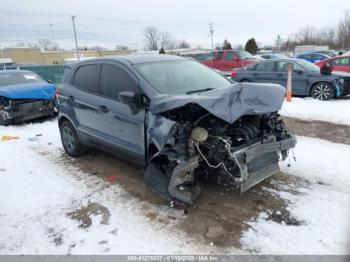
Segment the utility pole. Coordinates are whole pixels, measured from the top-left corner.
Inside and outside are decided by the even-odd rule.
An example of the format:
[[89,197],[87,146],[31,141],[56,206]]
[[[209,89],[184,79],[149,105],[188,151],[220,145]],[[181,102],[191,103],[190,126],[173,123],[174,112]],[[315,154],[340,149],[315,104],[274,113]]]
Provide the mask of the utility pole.
[[72,18],[73,26],[75,40],[76,50],[77,58],[79,62],[80,60],[78,49],[77,37],[76,35],[75,20],[73,20],[77,17],[75,16],[70,17]]
[[6,64],[3,51],[3,48],[0,44],[1,55],[3,64],[3,70],[6,70]]
[[213,28],[213,24],[211,21],[209,24],[209,32],[211,39],[211,49],[214,50],[213,37],[214,32]]
[[55,41],[53,30],[53,24],[49,24],[50,28],[50,31],[53,44]]

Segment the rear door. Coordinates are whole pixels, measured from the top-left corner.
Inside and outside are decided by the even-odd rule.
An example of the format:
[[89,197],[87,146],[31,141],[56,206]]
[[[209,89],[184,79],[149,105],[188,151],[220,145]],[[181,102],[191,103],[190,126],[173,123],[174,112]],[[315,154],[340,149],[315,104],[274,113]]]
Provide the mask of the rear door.
[[135,114],[133,114],[129,106],[123,103],[119,99],[119,92],[128,91],[136,94],[140,93],[137,78],[123,65],[116,62],[106,62],[101,65],[100,88],[103,99],[100,103],[104,110],[103,117],[100,118],[99,130],[106,140],[115,147],[118,152],[122,152],[124,157],[131,158],[135,162],[142,164],[144,163],[144,136],[144,124],[145,110],[141,109]]
[[253,82],[264,83],[275,83],[276,79],[276,74],[274,70],[275,63],[272,61],[267,61],[256,64],[253,68],[252,67],[253,71],[251,71],[251,78]]
[[233,51],[226,51],[224,54],[224,56],[222,64],[222,70],[225,71],[230,71],[234,68],[237,68],[234,65],[234,57],[235,55]]
[[100,64],[96,62],[94,63],[85,63],[79,66],[74,73],[73,77],[71,81],[72,88],[69,89],[69,93],[67,98],[67,103],[69,103],[73,109],[75,117],[76,123],[77,128],[79,132],[89,136],[94,137],[98,136],[98,126],[95,120],[99,118],[101,114],[97,107],[96,98],[99,94],[99,84]]
[[223,64],[222,66],[223,61],[223,57],[224,53],[223,51],[219,51],[219,52],[214,53],[214,61],[213,66],[214,68],[219,70],[223,70]]

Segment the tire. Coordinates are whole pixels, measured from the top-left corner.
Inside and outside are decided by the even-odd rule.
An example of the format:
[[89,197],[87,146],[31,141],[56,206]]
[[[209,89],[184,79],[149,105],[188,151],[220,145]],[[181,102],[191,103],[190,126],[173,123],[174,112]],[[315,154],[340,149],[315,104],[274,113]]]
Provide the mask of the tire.
[[325,100],[329,100],[335,97],[335,91],[333,87],[330,83],[324,82],[318,82],[320,83],[316,83],[312,88],[311,92],[311,96],[315,99],[327,101]]
[[77,157],[81,155],[87,150],[86,146],[82,144],[79,138],[75,129],[69,121],[66,120],[61,123],[59,127],[60,131],[62,144],[66,153],[70,156],[75,157]]

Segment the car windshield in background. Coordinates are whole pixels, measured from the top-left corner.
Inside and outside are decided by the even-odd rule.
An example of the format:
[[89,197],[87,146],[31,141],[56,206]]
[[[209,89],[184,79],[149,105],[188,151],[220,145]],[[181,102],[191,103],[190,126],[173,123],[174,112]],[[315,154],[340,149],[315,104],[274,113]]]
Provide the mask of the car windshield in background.
[[320,68],[310,62],[309,62],[305,60],[299,60],[297,61],[296,62],[296,63],[303,67],[307,72],[319,72],[320,70]]
[[21,84],[34,83],[39,82],[43,82],[44,80],[37,75],[33,73],[29,72],[1,72],[0,75],[0,87],[3,86],[14,85]]
[[228,79],[203,65],[197,62],[188,60],[183,60],[181,61],[172,61],[148,63],[136,65],[135,66],[138,71],[151,86],[161,93],[177,95],[178,94],[188,94],[207,91],[213,89],[228,86],[232,84]]
[[246,51],[236,51],[237,55],[242,59],[247,59],[252,58],[254,59],[255,57],[248,52]]

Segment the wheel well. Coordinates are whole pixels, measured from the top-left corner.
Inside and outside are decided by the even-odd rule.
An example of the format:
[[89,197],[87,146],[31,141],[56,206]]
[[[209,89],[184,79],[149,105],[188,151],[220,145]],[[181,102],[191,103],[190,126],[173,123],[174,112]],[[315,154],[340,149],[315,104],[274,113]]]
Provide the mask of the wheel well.
[[324,81],[319,81],[314,83],[313,83],[310,88],[309,93],[310,96],[312,96],[312,90],[314,86],[320,83],[325,83],[329,84],[333,89],[335,93],[336,91],[334,87],[330,82]]
[[67,121],[72,124],[72,123],[67,117],[63,116],[62,116],[58,119],[58,123],[59,127],[62,123],[62,122]]

